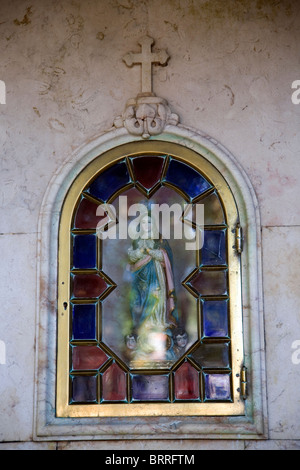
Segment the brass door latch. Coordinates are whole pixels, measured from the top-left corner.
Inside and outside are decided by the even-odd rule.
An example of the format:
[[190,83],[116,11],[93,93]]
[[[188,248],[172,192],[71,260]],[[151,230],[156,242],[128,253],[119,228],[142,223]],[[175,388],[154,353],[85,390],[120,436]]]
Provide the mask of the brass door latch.
[[247,374],[247,369],[244,364],[241,370],[241,374],[240,379],[241,377],[240,384],[241,382],[240,389],[240,393],[243,400],[246,400],[248,395],[248,391]]
[[243,249],[243,232],[242,228],[238,222],[235,229],[235,248],[238,254],[242,253]]

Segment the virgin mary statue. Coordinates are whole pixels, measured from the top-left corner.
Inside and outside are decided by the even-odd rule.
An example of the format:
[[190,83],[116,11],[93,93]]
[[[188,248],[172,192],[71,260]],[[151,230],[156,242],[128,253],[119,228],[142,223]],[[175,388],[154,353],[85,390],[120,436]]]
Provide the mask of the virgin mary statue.
[[137,336],[137,345],[134,356],[134,361],[140,361],[150,363],[172,360],[172,331],[177,325],[177,314],[175,306],[175,297],[172,261],[172,252],[169,244],[157,231],[154,219],[147,215],[140,220],[140,227],[139,238],[134,241],[128,252],[132,283],[130,293],[130,309],[134,332]]

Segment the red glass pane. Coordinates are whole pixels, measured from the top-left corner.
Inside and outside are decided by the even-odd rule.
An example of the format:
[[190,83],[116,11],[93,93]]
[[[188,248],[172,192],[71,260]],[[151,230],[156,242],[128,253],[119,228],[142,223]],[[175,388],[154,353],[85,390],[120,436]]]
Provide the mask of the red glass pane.
[[84,345],[82,346],[74,346],[72,349],[72,364],[73,370],[84,370],[99,369],[105,362],[108,358],[107,356],[99,347],[95,346]]
[[99,205],[85,198],[81,200],[81,201],[78,207],[74,222],[74,228],[81,229],[95,229],[101,218],[106,217],[106,215],[100,216],[95,214]]
[[175,398],[183,400],[195,399],[199,399],[199,375],[196,369],[194,369],[187,361],[175,372],[175,382],[174,380],[175,388]]
[[137,157],[132,160],[133,167],[136,180],[141,184],[148,190],[150,189],[160,180],[164,162],[164,157],[146,156]]
[[102,399],[105,401],[124,401],[127,397],[126,376],[125,372],[114,362],[102,375]]
[[94,298],[98,297],[105,292],[108,286],[105,280],[97,274],[76,274],[73,278],[73,296],[77,298]]

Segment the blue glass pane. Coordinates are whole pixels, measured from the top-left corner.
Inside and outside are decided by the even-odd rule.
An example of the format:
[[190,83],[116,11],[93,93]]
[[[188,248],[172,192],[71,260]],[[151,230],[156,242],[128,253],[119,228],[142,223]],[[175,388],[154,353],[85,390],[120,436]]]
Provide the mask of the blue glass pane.
[[168,376],[162,375],[136,375],[132,377],[132,399],[140,401],[164,400],[168,400],[169,396],[169,380]]
[[226,374],[205,374],[205,400],[230,400],[231,398],[230,375]]
[[203,246],[201,251],[202,265],[226,265],[226,243],[225,230],[205,230],[204,233],[204,241]]
[[218,301],[203,301],[203,332],[204,336],[209,337],[221,337],[228,336],[228,300],[220,300]]
[[168,169],[165,179],[168,182],[173,184],[180,189],[181,189],[192,199],[198,196],[211,187],[210,183],[198,172],[189,166],[176,160],[171,160]]
[[112,166],[100,174],[93,182],[87,190],[90,194],[103,201],[106,202],[110,197],[114,193],[130,182],[130,176],[127,167],[126,163],[123,161]]
[[96,304],[77,304],[73,305],[72,328],[72,337],[74,340],[78,339],[85,339],[89,340],[96,339]]
[[97,380],[96,376],[76,376],[72,378],[72,402],[93,402],[97,401]]
[[95,235],[73,235],[73,268],[83,269],[94,268],[96,267],[96,256],[97,246],[96,241],[97,239]]

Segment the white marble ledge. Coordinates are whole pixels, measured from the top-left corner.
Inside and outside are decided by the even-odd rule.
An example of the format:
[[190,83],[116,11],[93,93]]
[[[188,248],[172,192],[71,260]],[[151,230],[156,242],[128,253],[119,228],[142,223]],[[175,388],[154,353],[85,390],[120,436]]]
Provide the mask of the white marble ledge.
[[57,450],[57,444],[56,442],[52,442],[38,443],[30,441],[26,441],[28,442],[4,442],[0,443],[0,451],[6,450],[19,451],[30,450],[28,451],[39,450]]
[[260,450],[264,451],[273,450],[300,450],[300,440],[283,440],[272,440],[258,441],[254,440],[248,441],[224,440],[194,440],[162,441],[158,440],[150,441],[144,440],[134,441],[82,441],[60,442],[44,442],[44,443],[28,441],[29,442],[10,442],[0,443],[0,451],[5,450],[43,450],[47,451],[52,450],[103,450],[108,452],[113,451],[130,451],[134,450],[141,451],[157,450],[162,451],[198,451],[205,450],[209,451],[218,450],[240,450],[253,451]]
[[211,450],[244,450],[244,445],[243,441],[235,440],[225,440],[205,439],[195,440],[189,439],[185,440],[181,439],[175,440],[142,440],[106,441],[84,441],[58,442],[58,450],[103,450],[110,451],[119,450],[130,451],[134,450],[141,451],[188,451]]
[[273,439],[269,440],[263,441],[245,441],[245,450],[260,450],[264,451],[274,450],[272,451],[279,450],[300,450],[300,440],[282,439],[279,440]]

